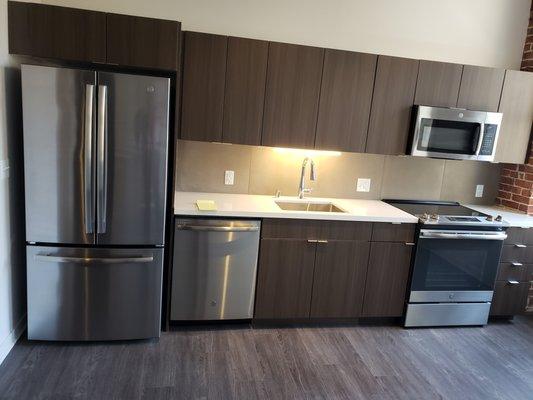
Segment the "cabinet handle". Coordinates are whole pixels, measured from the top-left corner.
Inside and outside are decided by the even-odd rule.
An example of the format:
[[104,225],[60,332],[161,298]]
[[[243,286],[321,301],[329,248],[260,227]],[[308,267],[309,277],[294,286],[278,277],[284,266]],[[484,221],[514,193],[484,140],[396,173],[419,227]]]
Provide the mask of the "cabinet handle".
[[307,242],[310,243],[316,243],[319,241],[315,239],[307,239]]
[[408,246],[413,246],[416,244],[412,242],[405,242],[405,245]]
[[523,244],[515,244],[515,247],[520,248],[526,248],[527,246]]
[[319,240],[316,242],[321,243],[328,243],[328,240]]
[[519,282],[515,280],[508,280],[507,284],[508,283],[510,285],[519,285]]
[[511,262],[511,265],[514,267],[518,267],[523,266],[523,264],[519,262]]

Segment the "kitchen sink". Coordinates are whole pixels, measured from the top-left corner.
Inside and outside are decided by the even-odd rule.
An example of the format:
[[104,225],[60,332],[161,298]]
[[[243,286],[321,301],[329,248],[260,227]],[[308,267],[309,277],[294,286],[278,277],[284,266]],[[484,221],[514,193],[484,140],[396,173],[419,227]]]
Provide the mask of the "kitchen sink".
[[330,202],[306,202],[277,201],[275,202],[282,210],[291,211],[295,211],[318,212],[329,212],[344,213],[347,212]]

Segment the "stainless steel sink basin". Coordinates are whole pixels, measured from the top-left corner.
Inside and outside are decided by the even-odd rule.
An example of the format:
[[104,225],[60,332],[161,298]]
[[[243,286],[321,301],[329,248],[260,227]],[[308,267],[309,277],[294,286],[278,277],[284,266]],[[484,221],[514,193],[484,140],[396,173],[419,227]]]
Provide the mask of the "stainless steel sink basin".
[[343,213],[347,212],[330,202],[305,202],[277,201],[275,202],[282,210],[291,211],[295,211],[318,212],[330,212]]

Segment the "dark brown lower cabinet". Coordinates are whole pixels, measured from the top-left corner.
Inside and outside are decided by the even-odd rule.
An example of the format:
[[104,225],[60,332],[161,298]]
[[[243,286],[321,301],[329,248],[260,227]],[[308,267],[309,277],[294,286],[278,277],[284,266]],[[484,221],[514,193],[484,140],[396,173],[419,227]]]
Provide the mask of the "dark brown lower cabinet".
[[403,315],[406,292],[410,266],[411,255],[413,247],[401,242],[373,242],[371,245],[363,306],[363,310],[362,315],[366,317],[399,317]]
[[261,239],[257,290],[255,306],[255,319],[269,319],[308,318],[310,308],[316,245],[305,240],[295,239]]
[[318,243],[316,253],[310,317],[315,318],[356,318],[360,316],[362,307],[370,243],[362,241],[330,241],[326,243]]
[[521,282],[517,284],[513,284],[506,281],[497,281],[495,285],[494,292],[490,314],[492,316],[510,316],[520,314],[524,312],[526,307],[529,282]]

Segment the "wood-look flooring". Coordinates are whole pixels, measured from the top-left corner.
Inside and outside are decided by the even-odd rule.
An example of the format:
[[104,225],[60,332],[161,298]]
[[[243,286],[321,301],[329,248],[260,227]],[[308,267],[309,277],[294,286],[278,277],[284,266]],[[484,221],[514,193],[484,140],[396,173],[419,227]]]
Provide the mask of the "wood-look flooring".
[[0,399],[236,399],[533,399],[533,318],[518,317],[512,322],[492,323],[483,328],[404,329],[396,326],[337,326],[274,328],[255,328],[236,326],[209,328],[178,328],[163,334],[160,340],[98,344],[66,344],[20,341],[0,367]]

